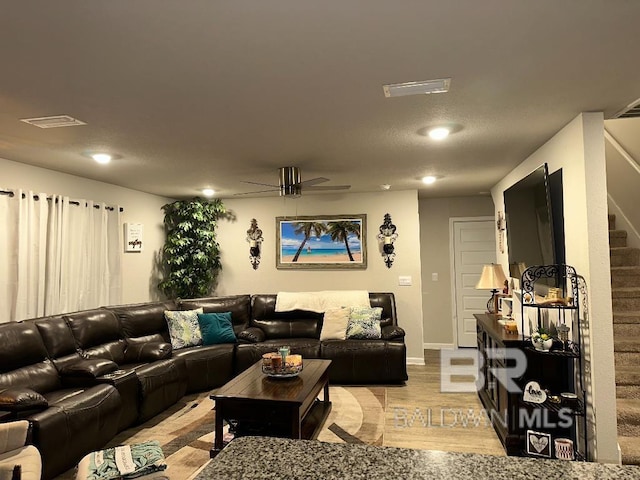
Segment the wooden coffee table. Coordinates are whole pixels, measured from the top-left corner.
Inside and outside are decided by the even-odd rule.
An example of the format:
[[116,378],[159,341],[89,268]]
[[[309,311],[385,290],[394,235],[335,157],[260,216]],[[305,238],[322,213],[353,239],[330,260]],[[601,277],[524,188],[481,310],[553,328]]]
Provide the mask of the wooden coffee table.
[[[215,435],[214,444],[210,453],[213,458],[223,447],[223,419],[238,425],[238,434],[249,434],[277,436],[296,439],[315,439],[319,432],[331,409],[329,394],[328,369],[332,360],[304,359],[303,370],[297,377],[285,379],[271,378],[262,373],[262,361],[258,362],[223,386],[213,392],[210,398],[215,401]],[[317,398],[321,390],[324,390],[323,401]]]

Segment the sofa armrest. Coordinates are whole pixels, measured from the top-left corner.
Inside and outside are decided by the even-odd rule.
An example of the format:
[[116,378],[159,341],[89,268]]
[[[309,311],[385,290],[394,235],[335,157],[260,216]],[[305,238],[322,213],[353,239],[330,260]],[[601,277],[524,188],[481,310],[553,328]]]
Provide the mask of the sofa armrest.
[[0,410],[3,410],[11,412],[20,412],[28,410],[42,410],[48,407],[48,402],[42,395],[28,388],[20,387],[11,387],[0,390]]
[[403,340],[405,336],[405,331],[400,327],[396,325],[391,325],[387,326],[381,328],[381,338],[384,340]]
[[164,342],[146,342],[144,343],[140,343],[128,344],[125,350],[125,363],[137,363],[141,362],[148,363],[169,358],[172,356],[172,349],[171,344]]
[[0,424],[0,454],[15,450],[26,445],[29,431],[29,422],[25,420],[21,420],[17,421],[14,421],[7,423]]
[[237,336],[238,340],[243,341],[247,343],[257,343],[265,341],[266,336],[263,330],[257,327],[250,327],[240,332],[239,332]]
[[68,377],[83,378],[94,379],[103,375],[114,371],[118,369],[118,365],[112,361],[98,358],[99,359],[86,359],[64,367],[60,372],[63,378]]

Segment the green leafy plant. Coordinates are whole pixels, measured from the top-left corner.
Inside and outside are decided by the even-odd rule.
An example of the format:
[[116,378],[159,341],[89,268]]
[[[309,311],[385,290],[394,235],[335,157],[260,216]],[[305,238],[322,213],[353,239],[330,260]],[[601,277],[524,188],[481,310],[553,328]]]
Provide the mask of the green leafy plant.
[[158,286],[168,298],[191,298],[207,296],[211,293],[216,279],[222,267],[220,260],[220,248],[216,238],[217,220],[226,213],[223,203],[220,199],[206,200],[197,197],[187,201],[180,200],[163,206],[166,241],[161,253],[166,275]]

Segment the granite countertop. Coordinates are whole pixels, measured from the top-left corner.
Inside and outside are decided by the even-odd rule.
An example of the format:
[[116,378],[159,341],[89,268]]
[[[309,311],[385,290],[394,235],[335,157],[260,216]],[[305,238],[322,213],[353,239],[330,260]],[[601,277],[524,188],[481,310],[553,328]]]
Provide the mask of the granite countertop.
[[640,467],[608,465],[593,463],[513,457],[407,449],[348,444],[336,444],[313,441],[260,437],[243,437],[234,440],[203,469],[195,480],[232,479],[253,480],[257,479],[320,480],[344,479],[363,480],[394,479],[507,480],[518,479],[537,480],[574,479],[579,480],[640,479]]

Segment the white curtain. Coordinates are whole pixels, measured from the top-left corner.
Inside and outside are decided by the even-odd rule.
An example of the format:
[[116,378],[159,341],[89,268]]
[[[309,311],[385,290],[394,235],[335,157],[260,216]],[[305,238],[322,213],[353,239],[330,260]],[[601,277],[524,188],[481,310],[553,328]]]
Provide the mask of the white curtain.
[[18,320],[97,307],[121,302],[121,276],[122,246],[119,233],[120,219],[119,208],[108,209],[106,204],[95,204],[91,201],[79,200],[70,201],[69,197],[53,195],[49,197],[44,193],[25,192],[18,190],[13,197],[0,194],[0,272],[1,276],[0,291],[0,321]]

